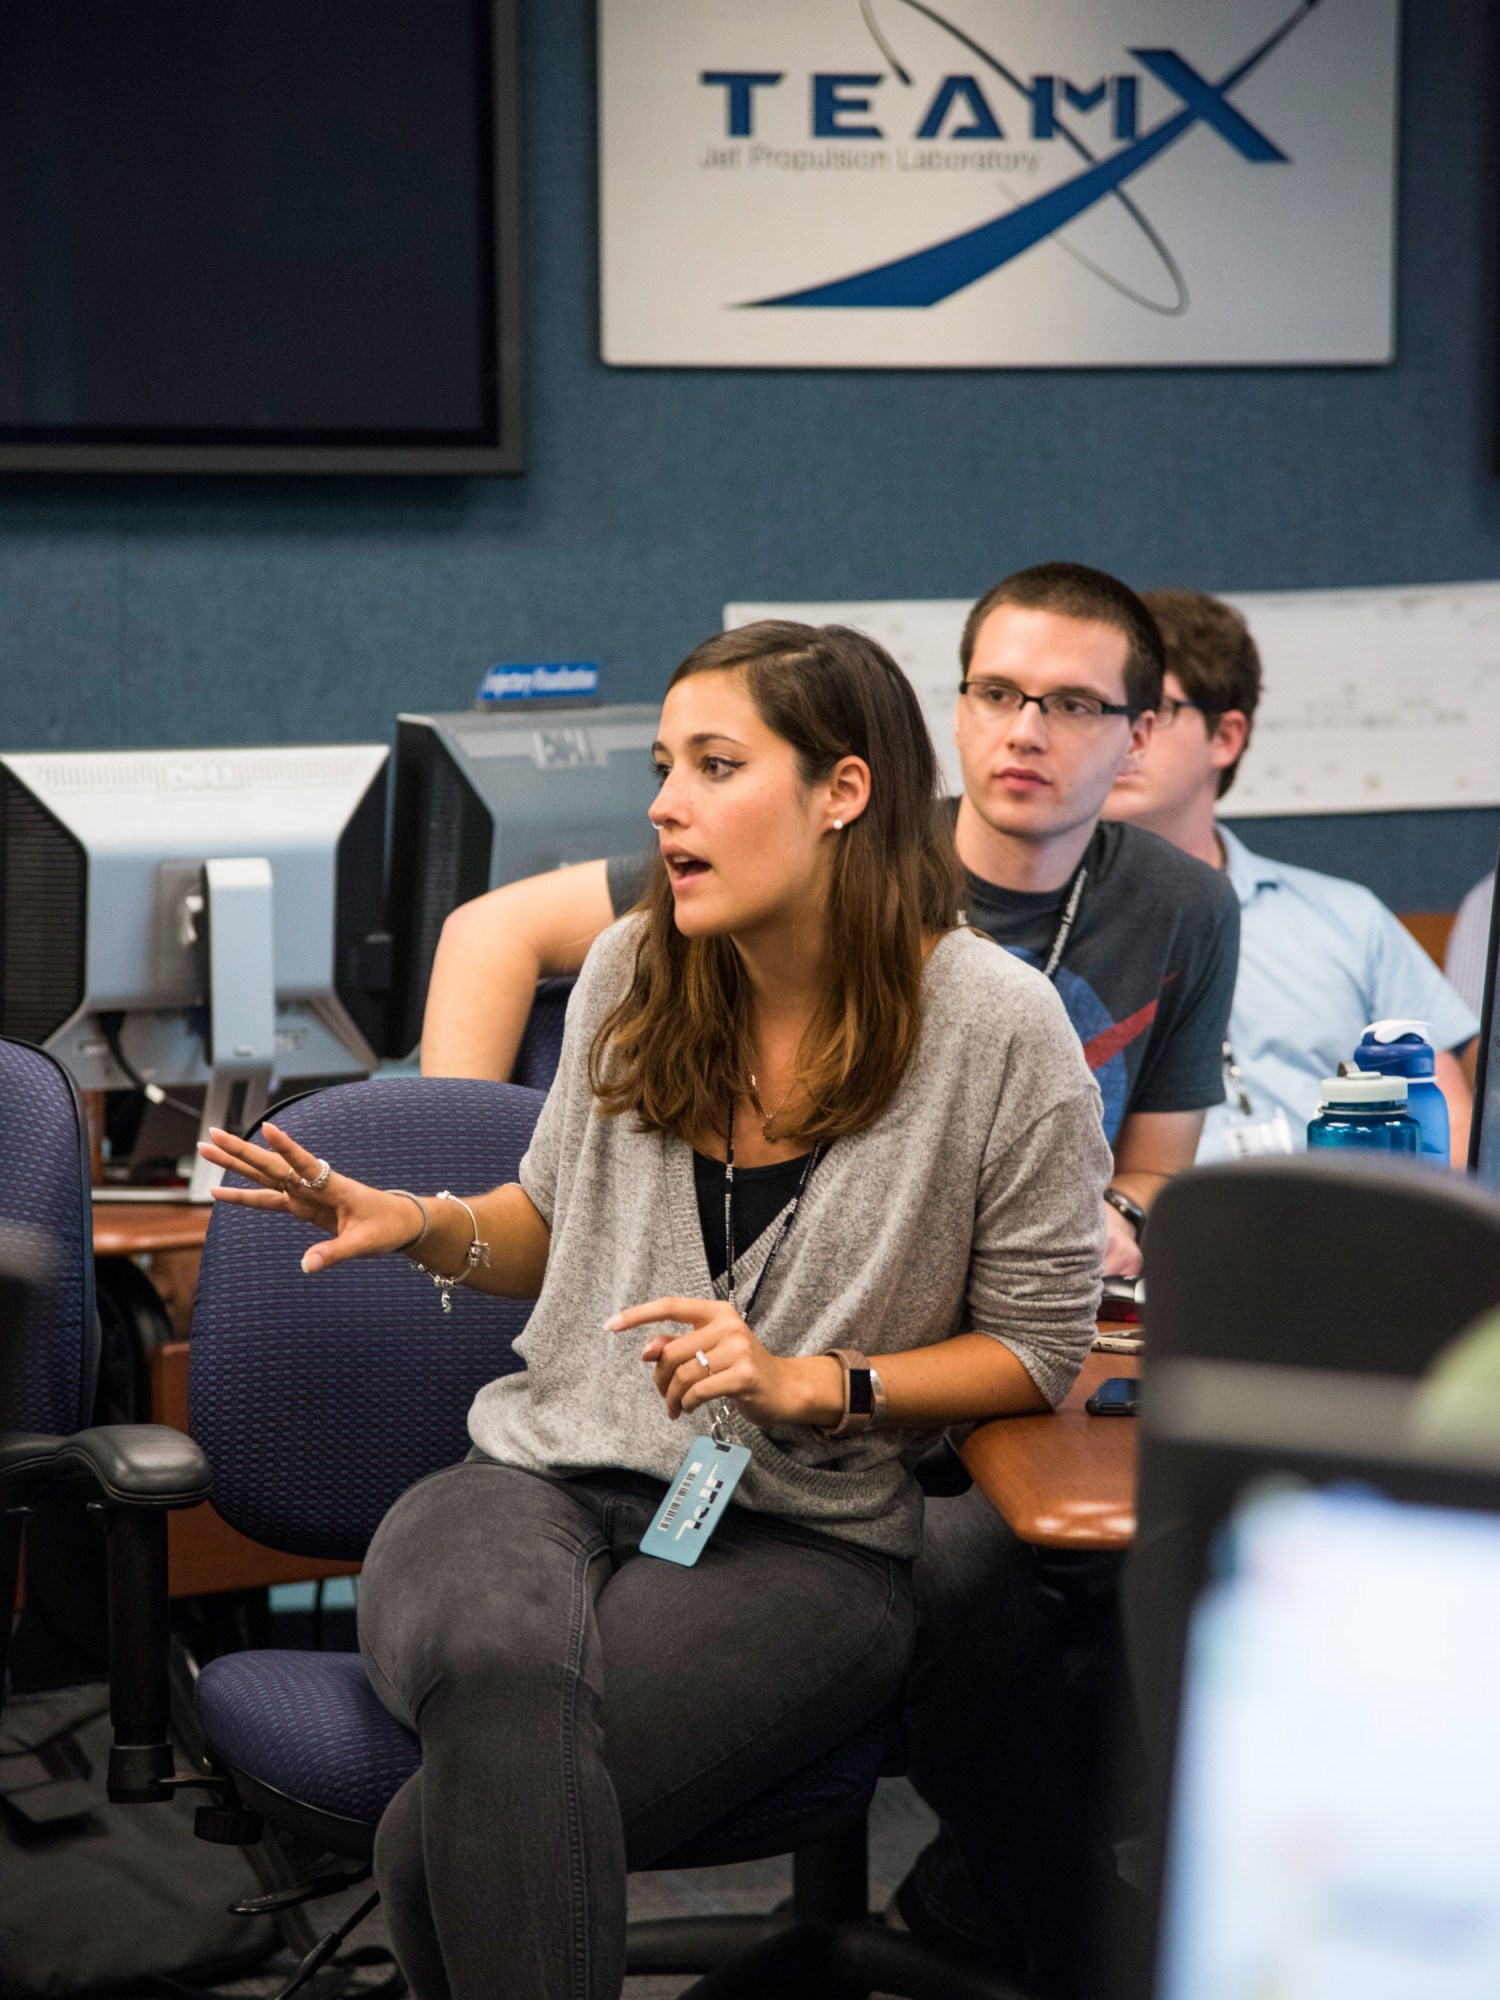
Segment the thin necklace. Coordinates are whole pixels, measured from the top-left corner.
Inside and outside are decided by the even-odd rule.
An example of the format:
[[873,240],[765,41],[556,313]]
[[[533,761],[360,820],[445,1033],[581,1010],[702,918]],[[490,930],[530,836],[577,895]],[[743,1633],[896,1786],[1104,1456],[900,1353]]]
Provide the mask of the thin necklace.
[[797,1086],[795,1079],[773,1112],[767,1113],[759,1096],[757,1079],[753,1071],[749,1076],[749,1095],[751,1103],[761,1120],[763,1135],[768,1143],[776,1143],[770,1127],[789,1101]]

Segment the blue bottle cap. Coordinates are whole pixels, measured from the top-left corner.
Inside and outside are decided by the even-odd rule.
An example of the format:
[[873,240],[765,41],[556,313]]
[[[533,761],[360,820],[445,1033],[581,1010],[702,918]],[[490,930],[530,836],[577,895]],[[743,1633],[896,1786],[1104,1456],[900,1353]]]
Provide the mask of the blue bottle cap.
[[1359,1068],[1391,1074],[1399,1074],[1414,1080],[1433,1077],[1436,1058],[1428,1040],[1428,1022],[1414,1019],[1396,1018],[1376,1022],[1367,1028],[1355,1054]]

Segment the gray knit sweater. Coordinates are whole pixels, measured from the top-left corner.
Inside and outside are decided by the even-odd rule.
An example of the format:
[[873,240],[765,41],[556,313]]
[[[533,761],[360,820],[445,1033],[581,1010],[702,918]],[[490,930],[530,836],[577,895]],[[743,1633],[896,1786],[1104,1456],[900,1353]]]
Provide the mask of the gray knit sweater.
[[[776,1354],[813,1355],[847,1345],[877,1357],[978,1330],[1007,1344],[1053,1404],[1067,1392],[1091,1343],[1103,1246],[1101,1194],[1111,1170],[1097,1090],[1058,997],[1037,972],[974,932],[954,931],[937,944],[925,968],[920,1038],[896,1093],[873,1127],[833,1144],[819,1164],[755,1307],[754,1332]],[[518,1349],[528,1366],[481,1389],[469,1413],[470,1437],[485,1454],[522,1468],[565,1474],[615,1467],[671,1478],[704,1414],[671,1422],[640,1354],[642,1332],[607,1333],[603,1322],[617,1310],[664,1295],[712,1296],[688,1145],[597,1111],[587,1080],[588,1050],[598,1024],[628,983],[641,916],[628,916],[595,942],[570,1002],[559,1070],[519,1176],[552,1233],[545,1283]],[[909,1430],[879,1429],[836,1443],[798,1424],[758,1427],[723,1402],[728,1430],[753,1453],[735,1501],[901,1557],[920,1550],[921,1494],[908,1468],[926,1441]],[[736,1294],[748,1297],[775,1226],[741,1255]]]

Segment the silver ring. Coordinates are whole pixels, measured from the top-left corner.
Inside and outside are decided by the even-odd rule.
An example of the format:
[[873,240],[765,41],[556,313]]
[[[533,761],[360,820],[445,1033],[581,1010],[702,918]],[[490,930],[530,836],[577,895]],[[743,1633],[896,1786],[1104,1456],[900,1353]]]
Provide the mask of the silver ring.
[[704,1369],[706,1374],[710,1374],[713,1372],[708,1357],[704,1351],[700,1348],[696,1353],[695,1357],[698,1362]]
[[328,1182],[332,1171],[331,1164],[325,1159],[320,1159],[318,1163],[319,1170],[315,1177],[306,1177],[292,1170],[292,1178],[308,1191],[320,1191]]

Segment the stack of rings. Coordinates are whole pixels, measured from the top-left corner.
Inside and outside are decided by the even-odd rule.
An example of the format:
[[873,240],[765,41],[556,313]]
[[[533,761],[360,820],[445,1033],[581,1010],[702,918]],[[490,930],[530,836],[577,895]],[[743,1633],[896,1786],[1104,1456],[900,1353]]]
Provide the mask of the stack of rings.
[[287,1183],[288,1187],[293,1182],[300,1184],[304,1189],[314,1192],[320,1191],[326,1184],[332,1173],[331,1164],[325,1159],[318,1159],[318,1171],[314,1177],[307,1177],[290,1168]]

